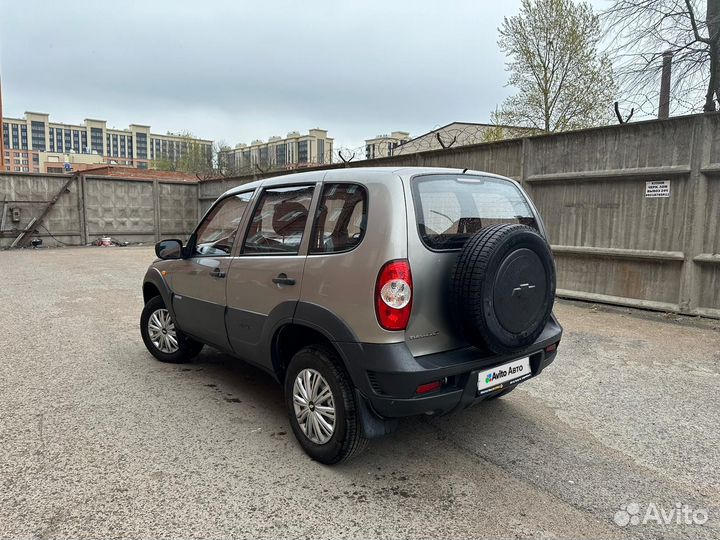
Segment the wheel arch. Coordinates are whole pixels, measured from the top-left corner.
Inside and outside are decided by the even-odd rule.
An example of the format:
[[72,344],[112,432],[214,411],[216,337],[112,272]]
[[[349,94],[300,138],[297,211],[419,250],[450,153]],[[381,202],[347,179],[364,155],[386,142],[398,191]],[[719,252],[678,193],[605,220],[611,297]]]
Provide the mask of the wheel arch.
[[177,325],[175,314],[172,303],[172,294],[166,282],[158,270],[154,267],[150,267],[144,276],[142,288],[143,294],[143,302],[146,303],[153,297],[158,295],[162,298],[165,305]]
[[344,321],[327,309],[317,305],[305,302],[298,302],[293,319],[277,327],[274,332],[271,340],[269,353],[272,360],[272,368],[277,379],[282,382],[288,365],[293,355],[303,347],[316,343],[324,345],[332,350],[341,361],[341,366],[352,379],[352,371],[348,365],[348,361],[343,353],[342,348],[337,346],[337,342],[357,342],[356,336]]

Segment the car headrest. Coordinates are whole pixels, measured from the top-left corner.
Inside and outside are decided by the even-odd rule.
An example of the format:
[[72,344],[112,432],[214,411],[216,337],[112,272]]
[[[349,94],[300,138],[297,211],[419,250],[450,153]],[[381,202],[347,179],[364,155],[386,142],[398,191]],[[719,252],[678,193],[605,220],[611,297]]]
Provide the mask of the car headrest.
[[300,203],[291,201],[286,201],[277,205],[274,210],[272,224],[275,233],[284,237],[298,233],[302,234],[307,220],[308,212],[304,205]]

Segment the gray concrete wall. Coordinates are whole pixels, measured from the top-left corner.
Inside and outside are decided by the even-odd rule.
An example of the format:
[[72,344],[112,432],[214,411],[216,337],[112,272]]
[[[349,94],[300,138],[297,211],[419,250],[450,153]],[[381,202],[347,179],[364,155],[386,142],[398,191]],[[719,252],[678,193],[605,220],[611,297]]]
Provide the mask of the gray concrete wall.
[[[103,236],[110,236],[121,241],[152,243],[163,237],[176,237],[185,239],[198,222],[198,188],[197,184],[80,175],[69,185],[42,223],[47,229],[40,227],[34,237],[42,238],[45,246],[66,245],[83,245]],[[8,247],[33,218],[39,215],[49,200],[53,198],[68,179],[66,175],[6,173],[0,176],[0,214],[3,206],[7,207],[5,223],[0,232],[0,247]],[[21,222],[12,222],[10,218],[13,206],[21,209]]]
[[[44,175],[13,173],[0,174],[0,220],[5,207],[5,222],[0,224],[0,247],[8,247],[33,218],[39,215],[47,204],[60,190],[68,178],[64,175]],[[80,221],[81,203],[78,182],[73,182],[68,188],[69,192],[64,193],[54,206],[53,210],[41,223],[61,242],[76,245],[80,243],[82,234]],[[51,239],[43,227],[38,227],[42,239],[48,238],[48,245],[59,245],[56,241]],[[20,222],[12,222],[11,217],[11,208],[20,208]]]
[[[555,255],[558,273],[558,292],[560,296],[715,317],[720,318],[720,114],[709,114],[627,124],[561,134],[455,148],[331,166],[325,168],[368,166],[444,166],[482,170],[515,178],[524,185],[543,215]],[[205,211],[216,197],[230,187],[270,175],[255,175],[228,180],[205,182],[199,186],[200,212]],[[671,193],[669,198],[645,198],[646,181],[670,179]]]
[[[325,168],[368,166],[448,166],[483,170],[513,177],[523,183],[542,213],[556,257],[559,295],[568,297],[716,317],[720,318],[720,114],[709,114],[627,124],[569,133],[455,148],[331,166]],[[263,177],[257,175],[191,184],[83,176],[70,185],[43,223],[58,240],[70,244],[83,244],[105,234],[129,242],[153,242],[162,237],[186,238],[207,208],[227,189]],[[8,207],[21,207],[21,223],[11,223],[9,210],[0,238],[0,247],[6,247],[55,194],[67,179],[64,175],[14,174],[0,175],[0,205],[4,197]],[[670,198],[645,198],[645,182],[652,180],[671,180]],[[42,228],[39,235],[48,246],[57,244]]]

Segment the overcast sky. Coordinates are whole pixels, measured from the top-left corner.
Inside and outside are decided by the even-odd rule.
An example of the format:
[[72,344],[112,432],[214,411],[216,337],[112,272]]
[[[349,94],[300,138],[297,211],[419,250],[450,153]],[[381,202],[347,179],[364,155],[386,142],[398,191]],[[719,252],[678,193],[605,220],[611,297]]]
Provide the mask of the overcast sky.
[[339,146],[360,146],[365,138],[404,129],[415,136],[452,121],[487,122],[491,111],[512,91],[505,86],[504,57],[497,47],[497,28],[503,17],[518,12],[520,0],[350,1],[332,0],[284,1],[149,0],[79,1],[0,0],[0,51],[4,116],[21,116],[26,110],[50,113],[52,121],[78,123],[87,117],[105,119],[111,127],[123,128],[131,123],[150,124],[154,132],[182,131],[231,144],[317,127],[326,128]]

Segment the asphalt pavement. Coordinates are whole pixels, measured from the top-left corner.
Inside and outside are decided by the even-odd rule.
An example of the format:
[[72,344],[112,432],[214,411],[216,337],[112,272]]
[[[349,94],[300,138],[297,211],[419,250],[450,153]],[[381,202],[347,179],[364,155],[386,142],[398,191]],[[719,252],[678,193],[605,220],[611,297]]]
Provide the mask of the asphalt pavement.
[[151,247],[46,249],[0,252],[0,538],[716,538],[720,536],[720,322],[559,300],[555,311],[566,330],[555,364],[505,397],[447,417],[405,419],[395,434],[372,442],[365,454],[347,464],[330,468],[309,460],[296,443],[285,416],[280,387],[265,373],[207,347],[193,363],[171,366],[155,361],[143,346],[138,330],[142,275],[154,256]]

